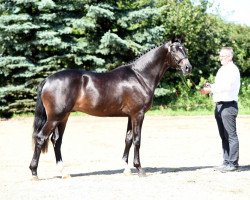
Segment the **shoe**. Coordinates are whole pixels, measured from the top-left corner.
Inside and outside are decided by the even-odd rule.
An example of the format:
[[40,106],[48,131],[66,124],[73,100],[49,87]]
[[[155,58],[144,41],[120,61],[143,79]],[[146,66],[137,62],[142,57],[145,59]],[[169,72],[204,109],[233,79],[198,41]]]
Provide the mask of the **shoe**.
[[214,167],[214,169],[213,167],[214,171],[220,171],[228,166],[227,164],[222,164],[222,165]]
[[232,172],[237,170],[238,168],[238,166],[233,166],[227,165],[227,166],[221,169],[220,172],[224,173],[228,172]]

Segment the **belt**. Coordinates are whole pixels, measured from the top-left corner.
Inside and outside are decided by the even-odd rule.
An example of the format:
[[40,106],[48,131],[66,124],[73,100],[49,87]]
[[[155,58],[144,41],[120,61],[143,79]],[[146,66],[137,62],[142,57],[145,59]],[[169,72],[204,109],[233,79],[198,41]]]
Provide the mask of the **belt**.
[[215,105],[225,104],[236,103],[236,101],[220,101],[215,103],[217,104]]

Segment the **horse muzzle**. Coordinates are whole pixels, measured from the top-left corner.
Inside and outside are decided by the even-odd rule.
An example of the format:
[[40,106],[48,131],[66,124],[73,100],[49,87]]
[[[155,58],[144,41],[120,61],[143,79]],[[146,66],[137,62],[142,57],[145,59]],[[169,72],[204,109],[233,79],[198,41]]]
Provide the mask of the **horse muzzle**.
[[187,74],[191,73],[192,69],[192,66],[188,60],[189,59],[184,59],[186,60],[182,60],[181,64],[180,62],[181,69],[183,74]]

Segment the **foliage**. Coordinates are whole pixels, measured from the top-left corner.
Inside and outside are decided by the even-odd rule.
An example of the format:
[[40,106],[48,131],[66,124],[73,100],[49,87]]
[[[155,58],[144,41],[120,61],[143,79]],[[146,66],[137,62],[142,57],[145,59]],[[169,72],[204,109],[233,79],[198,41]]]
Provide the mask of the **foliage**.
[[250,69],[250,27],[237,25],[233,24],[228,24],[229,35],[229,39],[231,43],[230,46],[232,46],[234,50],[234,57],[235,61],[240,68],[242,78],[243,77],[248,77],[249,79]]
[[[212,95],[204,95],[200,94],[199,90],[203,87],[206,81],[213,83],[216,76],[210,75],[207,80],[200,76],[199,84],[196,85],[191,79],[187,78],[187,79],[183,78],[178,84],[176,88],[172,93],[170,92],[165,94],[169,98],[166,102],[166,98],[163,98],[163,102],[159,97],[160,96],[155,95],[156,97],[155,107],[157,107],[161,110],[163,109],[175,111],[181,111],[179,110],[191,112],[196,111],[202,111],[200,112],[208,111],[212,112],[214,108],[214,104],[212,99]],[[244,113],[249,114],[250,108],[250,78],[242,78],[241,81],[241,88],[240,88],[238,104],[240,113]],[[173,87],[168,87],[171,88]]]
[[248,78],[243,78],[241,81],[241,88],[239,98],[239,108],[240,110],[244,110],[244,109],[248,108],[249,111],[250,109],[250,79]]
[[36,85],[44,78],[57,71],[66,68],[79,68],[89,70],[106,71],[131,60],[137,55],[161,41],[164,29],[154,21],[160,17],[158,10],[151,1],[116,1],[76,0],[63,1],[53,0],[9,0],[7,1],[0,1],[0,33],[1,39],[0,44],[2,53],[0,59],[0,116],[11,116],[12,113],[17,113],[31,111],[34,109]]
[[[210,96],[209,95],[205,96],[201,94],[200,94],[199,90],[203,87],[206,81],[203,77],[200,78],[200,82],[196,85],[190,78],[185,79],[187,78],[181,76],[177,85],[175,88],[174,92],[168,94],[169,99],[167,104],[165,104],[166,97],[162,99],[165,101],[159,101],[159,99],[156,94],[156,105],[160,105],[161,108],[169,108],[175,111],[178,110],[190,111],[201,110],[212,110],[213,106],[213,104]],[[210,82],[213,77],[211,76],[209,80]]]
[[[187,79],[189,87],[185,87],[186,84],[180,81],[179,74],[173,73],[167,73],[156,91],[155,98],[156,105],[165,105],[164,107],[175,109],[191,110],[200,109],[200,107],[210,110],[213,108],[211,99],[201,95],[197,92],[204,83],[205,78],[206,79],[213,83],[214,77],[220,65],[218,61],[218,53],[222,46],[229,46],[233,47],[235,54],[234,59],[237,66],[239,67],[242,77],[249,77],[250,71],[250,41],[250,27],[233,24],[228,24],[221,20],[219,16],[208,15],[206,11],[211,6],[208,1],[200,1],[200,4],[194,6],[193,1],[185,0],[180,1],[172,0],[158,0],[159,6],[162,6],[163,23],[166,31],[166,36],[173,34],[185,36],[185,45],[188,51],[190,61],[193,67],[192,74]],[[245,106],[250,107],[249,101]],[[241,100],[242,91],[239,95]],[[164,95],[162,91],[166,91]]]
[[[9,117],[14,113],[33,112],[36,96],[36,87],[41,80],[53,73],[65,68],[78,68],[103,72],[107,71],[132,60],[138,55],[170,38],[173,34],[185,36],[185,45],[188,51],[189,59],[194,68],[192,74],[187,78],[187,86],[181,77],[174,70],[170,70],[163,78],[155,93],[155,105],[161,105],[175,109],[194,110],[203,107],[211,109],[211,99],[200,95],[197,91],[205,79],[211,79],[215,74],[219,66],[218,57],[218,51],[223,46],[233,46],[235,53],[235,61],[241,72],[242,77],[249,77],[250,69],[250,27],[224,23],[218,16],[207,14],[207,10],[210,5],[207,0],[197,0],[195,5],[192,0],[130,0],[122,1],[106,0],[102,1],[92,0],[70,0],[66,1],[52,0],[0,0],[0,117]],[[249,106],[249,102],[244,98],[248,96],[249,92],[243,83],[240,95],[243,95],[242,105]],[[244,83],[248,83],[248,79],[244,79]]]

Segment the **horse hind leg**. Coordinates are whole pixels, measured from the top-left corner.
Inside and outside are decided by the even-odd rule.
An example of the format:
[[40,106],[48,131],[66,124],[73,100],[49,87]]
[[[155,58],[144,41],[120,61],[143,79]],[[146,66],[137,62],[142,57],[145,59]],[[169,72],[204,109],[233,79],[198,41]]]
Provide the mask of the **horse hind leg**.
[[43,127],[42,128],[35,137],[35,145],[34,152],[31,163],[30,162],[30,167],[29,167],[32,173],[33,178],[34,180],[38,179],[37,174],[37,170],[41,151],[46,152],[47,150],[49,137],[52,131],[56,126],[56,122],[50,121],[47,120]]
[[29,167],[31,171],[32,175],[32,179],[34,180],[38,180],[37,172],[38,164],[40,156],[41,150],[41,148],[36,142],[35,146],[32,160],[30,164],[30,167]]
[[56,161],[57,166],[58,170],[59,171],[62,178],[66,178],[71,176],[66,173],[65,172],[62,158],[61,151],[61,147],[63,136],[65,129],[69,114],[64,119],[63,121],[59,122],[52,134],[51,140],[53,144]]

